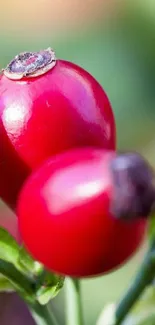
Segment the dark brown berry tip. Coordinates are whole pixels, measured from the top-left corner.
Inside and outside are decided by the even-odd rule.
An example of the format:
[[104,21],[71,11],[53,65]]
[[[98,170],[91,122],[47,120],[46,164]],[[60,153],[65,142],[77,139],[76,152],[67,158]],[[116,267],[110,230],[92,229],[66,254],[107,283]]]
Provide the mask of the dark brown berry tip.
[[133,152],[131,153],[121,153],[116,156],[113,160],[110,167],[111,169],[113,185],[113,190],[111,204],[111,211],[114,216],[121,219],[127,220],[131,220],[139,218],[147,218],[151,213],[154,207],[155,199],[155,176],[153,170],[146,160],[139,154]]

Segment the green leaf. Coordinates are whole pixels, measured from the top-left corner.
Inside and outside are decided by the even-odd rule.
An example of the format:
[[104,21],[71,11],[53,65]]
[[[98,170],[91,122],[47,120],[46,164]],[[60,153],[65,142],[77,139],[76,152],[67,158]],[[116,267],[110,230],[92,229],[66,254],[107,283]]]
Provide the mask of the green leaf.
[[40,274],[43,270],[43,265],[33,259],[26,250],[24,246],[23,246],[19,248],[18,263],[20,266],[21,267],[28,272],[36,276]]
[[30,277],[24,274],[14,266],[14,264],[9,262],[5,260],[0,259],[0,274],[1,274],[8,279],[8,280],[12,285],[15,289],[21,295],[27,300],[32,301],[34,302],[35,294],[35,281]]
[[0,259],[2,259],[8,262],[13,263],[17,268],[18,263],[19,253],[19,247],[16,241],[15,240],[5,229],[1,228],[0,229]]
[[32,258],[27,252],[23,246],[21,247],[20,247],[18,256],[18,260],[19,264],[28,270],[32,270],[34,266],[34,260]]
[[25,273],[27,273],[27,271],[31,271],[32,273],[35,269],[36,271],[36,264],[37,264],[28,254],[22,246],[21,248],[11,234],[1,227],[0,228],[0,259],[1,259],[8,262],[13,264],[17,269]]
[[151,242],[155,241],[155,217],[153,214],[149,219],[148,223],[149,225],[148,229],[149,239]]
[[42,305],[46,304],[57,295],[62,288],[64,284],[64,277],[48,272],[44,270],[43,274],[41,276],[40,280],[41,284],[36,294],[38,302]]
[[31,276],[36,276],[43,270],[43,266],[32,258],[27,252],[23,246],[19,246],[15,239],[12,236],[8,231],[0,227],[0,259],[1,259],[10,263],[11,263],[19,270],[23,273],[28,274]]
[[[55,297],[58,293],[62,287],[64,282],[64,277],[62,277],[44,270],[43,265],[34,260],[27,252],[24,247],[20,247],[13,237],[4,229],[0,227],[0,254],[1,266],[0,271],[4,276],[0,276],[0,291],[5,289],[12,289],[12,285],[16,288],[21,291],[22,288],[21,285],[27,278],[27,286],[25,292],[31,288],[31,280],[35,282],[35,287],[34,294],[36,294],[36,298],[40,304],[46,304],[50,299]],[[20,283],[19,285],[17,277],[20,275]],[[13,284],[9,284],[9,279],[11,282]],[[6,278],[4,277],[6,273]]]
[[9,280],[0,274],[0,292],[12,292],[14,291],[14,287],[12,285]]

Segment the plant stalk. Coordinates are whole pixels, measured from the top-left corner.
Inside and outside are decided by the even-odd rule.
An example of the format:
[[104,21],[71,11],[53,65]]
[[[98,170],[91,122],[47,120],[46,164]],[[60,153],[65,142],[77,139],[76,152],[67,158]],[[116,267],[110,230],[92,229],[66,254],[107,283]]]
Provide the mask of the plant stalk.
[[66,325],[83,325],[82,307],[81,296],[80,280],[73,278],[66,278],[65,282],[66,288]]
[[49,310],[47,305],[41,305],[38,303],[33,304],[31,305],[30,303],[29,308],[30,312],[37,325],[58,325],[58,323],[55,318],[54,316]]
[[124,297],[121,300],[116,309],[115,317],[116,321],[115,321],[114,325],[120,325],[125,318],[129,312],[130,310],[141,295],[148,285],[150,285],[154,279],[155,275],[155,246],[154,243],[147,253],[141,266],[136,276],[128,290]]

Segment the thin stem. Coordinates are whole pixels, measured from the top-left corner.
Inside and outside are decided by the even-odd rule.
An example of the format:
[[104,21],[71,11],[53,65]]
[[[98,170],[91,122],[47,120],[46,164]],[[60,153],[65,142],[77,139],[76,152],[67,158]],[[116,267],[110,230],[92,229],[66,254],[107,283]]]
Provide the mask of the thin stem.
[[29,305],[29,309],[31,314],[37,325],[58,325],[58,324],[54,316],[49,310],[47,305],[41,305],[38,303],[37,303],[33,305]]
[[155,256],[154,243],[153,245],[148,252],[140,268],[140,269],[127,292],[118,305],[116,311],[115,315],[116,317],[115,325],[120,325],[130,310],[148,285],[151,284],[154,279],[155,275]]
[[80,284],[80,280],[72,278],[66,278],[65,282],[66,286],[66,325],[82,325],[83,323],[82,310],[81,295]]

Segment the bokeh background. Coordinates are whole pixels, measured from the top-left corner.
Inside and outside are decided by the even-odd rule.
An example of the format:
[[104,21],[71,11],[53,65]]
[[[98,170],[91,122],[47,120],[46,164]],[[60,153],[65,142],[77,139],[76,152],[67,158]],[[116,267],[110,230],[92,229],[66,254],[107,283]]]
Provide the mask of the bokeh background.
[[[155,93],[154,89],[155,81],[155,0],[149,0],[32,0],[0,0],[0,68],[4,67],[15,55],[22,51],[37,50],[51,46],[55,50],[57,57],[73,61],[86,69],[95,76],[105,89],[111,101],[115,115],[117,126],[118,148],[137,150],[143,154],[155,166]],[[129,284],[145,252],[147,244],[145,241],[138,253],[124,266],[112,274],[97,278],[82,281],[82,289],[85,321],[87,325],[94,325],[97,317],[106,303],[118,300]],[[13,294],[0,295],[0,324],[24,324],[34,324],[20,299]],[[0,225],[9,228],[13,235],[18,237],[16,218],[2,203],[0,209]],[[52,303],[52,307],[57,313],[62,325],[64,312],[64,290]]]

